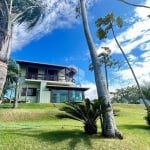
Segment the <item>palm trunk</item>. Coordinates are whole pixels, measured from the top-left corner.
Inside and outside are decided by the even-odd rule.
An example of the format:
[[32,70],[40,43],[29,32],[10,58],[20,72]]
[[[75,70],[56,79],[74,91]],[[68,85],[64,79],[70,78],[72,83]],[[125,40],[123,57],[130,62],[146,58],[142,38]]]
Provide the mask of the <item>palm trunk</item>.
[[117,39],[112,25],[111,24],[112,28],[112,32],[115,40],[120,50],[121,50],[122,54],[124,57],[131,71],[133,76],[138,88],[140,94],[140,98],[141,97],[146,108],[149,109],[149,106],[145,100],[145,98],[142,91],[139,83],[137,78],[131,65],[130,62],[129,62],[127,57],[119,43]]
[[7,62],[9,58],[10,52],[11,37],[10,35],[6,35],[4,39],[1,41],[0,42],[1,47],[0,52],[0,95],[1,97],[2,93],[6,79],[7,73]]
[[19,83],[19,79],[20,78],[16,77],[16,82],[15,93],[15,97],[13,105],[13,108],[17,108],[18,106],[18,95]]
[[84,30],[85,35],[89,49],[92,62],[94,70],[94,73],[97,90],[98,96],[99,99],[103,98],[100,108],[102,112],[102,132],[103,136],[108,137],[115,137],[119,135],[121,135],[117,130],[113,113],[113,108],[112,110],[110,99],[106,85],[106,82],[104,81],[101,69],[100,63],[98,59],[96,50],[94,46],[93,40],[91,35],[88,23],[87,14],[85,6],[86,4],[86,0],[80,0],[81,12],[83,24]]
[[107,90],[109,91],[108,78],[107,66],[106,62],[107,64],[106,59],[106,57],[104,55],[104,63],[105,75],[106,80]]
[[2,93],[6,79],[7,71],[7,62],[9,58],[10,54],[10,49],[12,34],[12,25],[10,19],[12,7],[12,0],[10,0],[9,6],[8,8],[6,1],[2,2],[2,9],[5,10],[4,15],[2,19],[3,19],[3,24],[0,25],[0,30],[1,28],[0,33],[0,95],[1,97]]
[[2,94],[3,88],[5,83],[7,72],[7,63],[0,61],[0,97]]

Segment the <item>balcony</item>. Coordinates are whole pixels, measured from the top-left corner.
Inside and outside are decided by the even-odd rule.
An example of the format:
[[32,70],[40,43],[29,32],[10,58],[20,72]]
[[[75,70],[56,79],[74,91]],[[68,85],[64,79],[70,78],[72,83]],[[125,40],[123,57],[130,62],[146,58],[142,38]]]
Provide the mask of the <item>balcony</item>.
[[70,82],[75,83],[75,82],[73,78],[74,77],[66,76],[68,75],[64,76],[66,75],[60,76],[56,75],[58,74],[54,75],[42,74],[28,73],[27,73],[25,78],[27,79],[36,80],[40,80],[53,81],[66,82]]

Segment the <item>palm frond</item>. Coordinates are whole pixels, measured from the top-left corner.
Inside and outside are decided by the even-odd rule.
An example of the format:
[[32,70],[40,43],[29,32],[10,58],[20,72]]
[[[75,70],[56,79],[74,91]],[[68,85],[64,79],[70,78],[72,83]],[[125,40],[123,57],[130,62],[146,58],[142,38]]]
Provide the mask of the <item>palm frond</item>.
[[85,124],[87,123],[91,124],[95,124],[96,121],[100,115],[100,110],[98,106],[98,103],[93,102],[93,103],[89,100],[85,100],[85,102],[81,103],[70,103],[65,106],[61,108],[61,111],[66,112],[66,114],[59,115],[59,117],[66,118],[66,117],[69,118],[74,119],[80,121],[81,121]]
[[19,24],[21,24],[25,22],[27,23],[27,28],[30,29],[35,26],[35,25],[38,21],[44,14],[44,6],[42,5],[42,1],[38,0],[25,0],[27,1],[21,0],[14,0],[13,3],[13,14],[16,14],[13,20]]

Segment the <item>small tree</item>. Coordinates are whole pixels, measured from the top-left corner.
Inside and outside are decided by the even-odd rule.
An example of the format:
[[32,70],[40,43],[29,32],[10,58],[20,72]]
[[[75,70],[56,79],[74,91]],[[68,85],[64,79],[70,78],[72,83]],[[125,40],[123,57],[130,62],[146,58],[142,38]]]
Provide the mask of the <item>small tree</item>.
[[16,90],[14,90],[15,92],[14,99],[13,108],[16,108],[17,107],[18,97],[18,93],[17,95],[18,90],[19,82],[20,71],[19,66],[16,62],[15,60],[9,59],[8,63],[8,67],[6,79],[5,86],[4,85],[3,95],[5,95],[6,91],[11,89],[9,87],[13,88],[12,87]]
[[84,124],[84,129],[85,133],[90,134],[96,134],[97,132],[97,127],[96,123],[98,118],[99,118],[100,114],[99,106],[99,102],[98,101],[90,102],[89,98],[88,100],[87,98],[84,102],[80,103],[69,103],[65,106],[61,108],[61,110],[66,112],[65,114],[61,114],[57,116],[60,118],[68,118],[80,121]]
[[7,74],[5,83],[3,91],[3,95],[2,93],[3,97],[7,92],[7,90],[10,90],[14,85],[15,81],[15,77],[16,77],[18,73],[18,69],[17,64],[13,59],[9,59],[8,64]]
[[140,96],[138,88],[135,86],[130,86],[132,87],[127,86],[129,87],[118,89],[117,89],[114,97],[113,98],[114,102],[123,103],[138,104],[140,103],[139,99],[140,101]]

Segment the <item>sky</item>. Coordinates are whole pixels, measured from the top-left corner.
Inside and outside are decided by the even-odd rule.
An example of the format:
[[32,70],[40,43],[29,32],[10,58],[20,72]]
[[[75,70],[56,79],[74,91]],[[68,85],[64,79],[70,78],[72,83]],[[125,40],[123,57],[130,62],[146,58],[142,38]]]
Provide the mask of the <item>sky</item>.
[[[47,3],[47,6],[45,10],[45,18],[39,21],[35,27],[31,30],[26,30],[26,24],[19,25],[15,24],[13,31],[11,58],[19,60],[31,61],[45,63],[60,65],[71,66],[75,67],[78,71],[76,77],[76,84],[79,85],[80,84],[84,87],[90,87],[90,89],[85,93],[86,97],[92,99],[97,98],[97,94],[96,90],[94,77],[93,72],[89,70],[89,65],[91,62],[89,52],[86,41],[83,29],[81,17],[76,18],[75,6],[78,4],[78,0],[43,0],[43,3]],[[150,81],[150,53],[149,49],[150,45],[150,18],[146,17],[150,14],[150,9],[130,6],[123,3],[117,0],[87,0],[87,7],[89,24],[92,35],[97,52],[98,54],[103,50],[102,47],[105,46],[109,47],[111,50],[111,56],[115,59],[119,61],[121,65],[120,70],[116,65],[116,68],[108,68],[109,74],[108,73],[109,81],[109,90],[114,92],[116,88],[117,89],[129,86],[135,85],[135,82],[128,66],[114,40],[110,31],[107,38],[108,39],[100,40],[96,37],[96,29],[95,22],[97,18],[102,17],[112,12],[118,17],[118,16],[122,17],[124,23],[122,28],[115,27],[115,32],[118,40],[127,55],[128,58],[140,83],[143,84]],[[150,0],[128,0],[128,2],[150,6]]]

